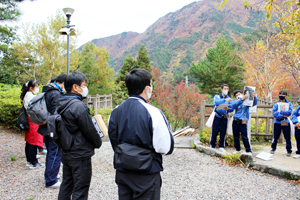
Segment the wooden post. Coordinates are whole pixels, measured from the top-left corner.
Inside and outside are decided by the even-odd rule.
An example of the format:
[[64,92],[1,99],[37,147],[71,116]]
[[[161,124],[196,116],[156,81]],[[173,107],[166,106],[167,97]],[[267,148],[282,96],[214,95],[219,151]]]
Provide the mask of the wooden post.
[[201,100],[200,111],[200,117],[201,115],[200,120],[200,132],[204,129],[205,125],[205,112],[206,114],[205,110],[205,106],[206,102],[205,100]]
[[95,113],[94,111],[94,116],[97,115],[97,97],[93,98],[92,97],[93,106]]

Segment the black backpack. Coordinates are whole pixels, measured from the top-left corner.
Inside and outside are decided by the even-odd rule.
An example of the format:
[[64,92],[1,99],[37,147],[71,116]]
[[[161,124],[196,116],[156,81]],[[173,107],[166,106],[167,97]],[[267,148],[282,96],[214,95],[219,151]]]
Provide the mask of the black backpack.
[[54,115],[50,115],[47,120],[47,126],[50,138],[54,141],[53,142],[63,150],[68,150],[71,148],[73,141],[73,137],[71,133],[69,132],[64,123],[61,115],[69,106],[77,101],[80,101],[77,99],[72,99],[59,114],[55,113]]
[[21,128],[23,130],[29,130],[29,124],[27,116],[26,110],[23,105],[22,108],[20,110],[19,115],[17,121],[17,126]]

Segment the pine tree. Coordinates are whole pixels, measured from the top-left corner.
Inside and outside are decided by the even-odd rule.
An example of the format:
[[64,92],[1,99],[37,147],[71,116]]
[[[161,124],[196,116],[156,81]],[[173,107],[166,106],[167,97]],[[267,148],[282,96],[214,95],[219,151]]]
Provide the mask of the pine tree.
[[113,98],[114,96],[114,104],[118,104],[123,102],[128,96],[128,92],[126,87],[125,80],[126,75],[132,70],[136,68],[142,68],[147,70],[151,73],[152,71],[150,63],[150,60],[147,54],[147,51],[144,45],[142,45],[139,50],[139,53],[136,61],[130,53],[124,61],[124,63],[122,66],[116,79],[116,85],[114,91]]
[[223,35],[216,43],[216,48],[210,48],[206,54],[207,60],[202,60],[197,64],[193,63],[190,69],[191,73],[195,75],[199,87],[202,93],[214,95],[220,91],[220,86],[225,83],[229,85],[230,90],[232,91],[236,89],[242,89],[243,83],[243,78],[244,64],[241,58],[236,54],[236,50],[232,48],[232,47],[228,39],[226,41]]

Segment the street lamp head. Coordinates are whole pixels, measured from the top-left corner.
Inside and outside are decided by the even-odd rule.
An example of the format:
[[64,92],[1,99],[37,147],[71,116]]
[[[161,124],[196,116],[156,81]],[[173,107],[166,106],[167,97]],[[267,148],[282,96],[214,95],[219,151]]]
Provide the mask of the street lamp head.
[[74,11],[74,9],[70,8],[64,8],[63,10],[66,16],[68,17],[72,15]]

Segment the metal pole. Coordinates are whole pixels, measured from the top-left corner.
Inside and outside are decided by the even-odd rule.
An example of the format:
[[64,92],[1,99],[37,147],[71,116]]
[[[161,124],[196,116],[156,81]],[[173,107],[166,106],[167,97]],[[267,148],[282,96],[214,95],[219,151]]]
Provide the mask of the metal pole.
[[68,62],[70,62],[69,57],[69,39],[70,35],[68,33],[67,38],[67,75],[69,75],[69,67],[70,63]]

